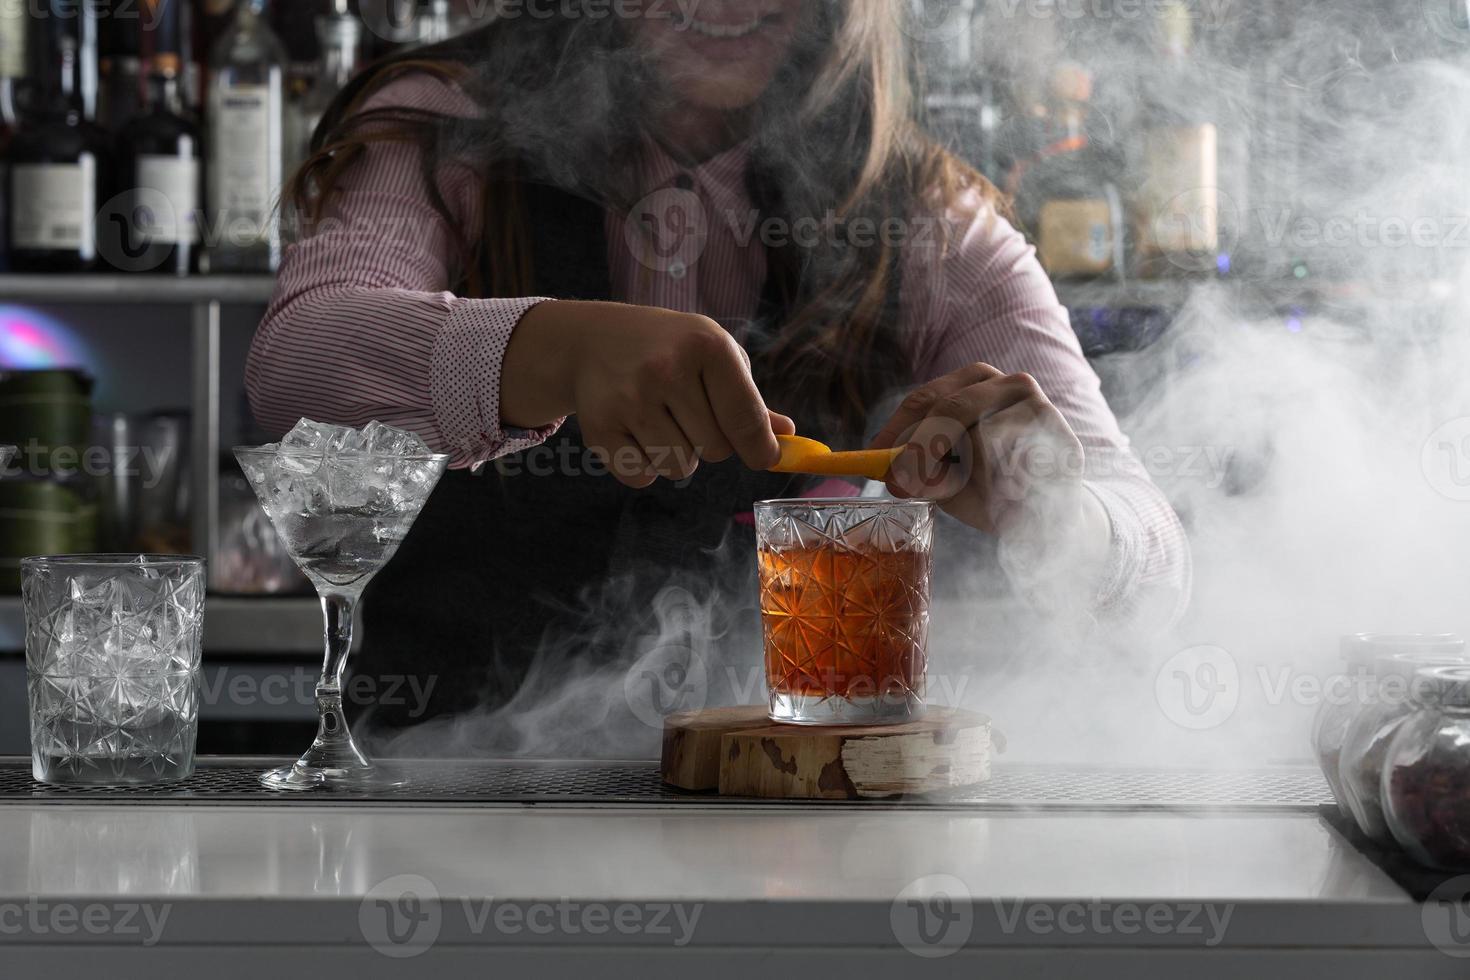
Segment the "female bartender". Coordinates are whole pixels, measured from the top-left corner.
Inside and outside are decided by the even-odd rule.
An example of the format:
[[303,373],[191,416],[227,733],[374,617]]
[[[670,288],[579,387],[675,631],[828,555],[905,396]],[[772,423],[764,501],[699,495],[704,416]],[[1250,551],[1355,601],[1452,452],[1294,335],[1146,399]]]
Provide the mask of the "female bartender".
[[[892,0],[702,0],[698,3],[526,3],[467,36],[380,63],[351,85],[317,131],[313,154],[287,193],[299,230],[248,362],[248,386],[259,421],[284,432],[299,416],[358,426],[374,418],[415,431],[452,458],[452,468],[368,599],[359,673],[432,677],[430,704],[381,709],[389,723],[544,695],[581,662],[629,657],[619,623],[646,621],[669,583],[707,583],[735,603],[753,591],[749,513],[755,499],[858,491],[765,472],[778,456],[777,434],[798,431],[845,448],[894,446],[928,430],[896,463],[888,490],[904,496],[943,484],[942,508],[998,548],[1012,581],[1067,576],[1094,617],[1174,616],[1189,592],[1188,545],[1175,515],[1127,446],[1042,269],[983,178],[924,136],[912,119],[903,27]],[[1026,464],[1044,446],[1047,466]]]

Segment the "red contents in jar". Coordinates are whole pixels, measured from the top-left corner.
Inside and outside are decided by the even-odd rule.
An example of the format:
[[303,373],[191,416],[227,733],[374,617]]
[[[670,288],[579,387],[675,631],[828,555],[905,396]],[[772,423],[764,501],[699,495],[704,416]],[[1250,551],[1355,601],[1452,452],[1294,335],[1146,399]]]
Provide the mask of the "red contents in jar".
[[1400,832],[1412,836],[1430,859],[1441,868],[1459,870],[1470,869],[1470,770],[1462,766],[1447,765],[1421,760],[1396,767],[1390,775],[1390,806],[1398,821]]

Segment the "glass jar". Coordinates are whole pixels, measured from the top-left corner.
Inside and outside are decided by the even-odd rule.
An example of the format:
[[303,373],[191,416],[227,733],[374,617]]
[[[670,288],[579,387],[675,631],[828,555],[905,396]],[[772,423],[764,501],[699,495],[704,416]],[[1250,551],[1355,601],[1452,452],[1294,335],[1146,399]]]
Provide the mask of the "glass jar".
[[1323,700],[1314,719],[1312,738],[1313,752],[1344,818],[1355,819],[1346,801],[1339,776],[1341,750],[1348,726],[1360,708],[1368,701],[1374,663],[1381,656],[1415,652],[1456,654],[1464,651],[1464,641],[1455,634],[1404,634],[1358,633],[1343,636],[1339,643],[1344,676],[1351,686],[1340,694],[1324,692]]
[[1416,862],[1454,872],[1470,871],[1470,666],[1431,668],[1420,673],[1423,682],[1416,684],[1417,711],[1401,723],[1386,752],[1381,788],[1386,824],[1393,838]]
[[1384,819],[1381,792],[1382,772],[1388,746],[1401,724],[1417,710],[1416,689],[1420,683],[1420,670],[1443,666],[1462,666],[1467,664],[1463,652],[1431,655],[1410,653],[1381,657],[1375,661],[1369,701],[1354,714],[1346,729],[1340,751],[1339,784],[1343,792],[1339,802],[1345,804],[1361,831],[1372,840],[1387,843],[1391,837]]

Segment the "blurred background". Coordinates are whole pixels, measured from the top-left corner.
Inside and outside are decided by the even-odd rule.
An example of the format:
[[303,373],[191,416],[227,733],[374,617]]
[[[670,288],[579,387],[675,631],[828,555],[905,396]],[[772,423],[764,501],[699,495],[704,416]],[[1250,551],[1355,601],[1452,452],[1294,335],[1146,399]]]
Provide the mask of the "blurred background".
[[[281,181],[303,157],[312,128],[335,93],[374,57],[465,32],[496,17],[497,0],[0,0],[0,442],[21,447],[0,488],[0,754],[25,751],[18,558],[37,553],[150,550],[208,555],[211,597],[200,752],[290,752],[314,727],[311,685],[319,656],[320,613],[226,453],[232,444],[263,441],[243,396],[243,359],[271,291],[282,240],[269,219]],[[891,0],[914,47],[915,80],[926,126],[1011,197],[1015,221],[1032,238],[1120,417],[1140,407],[1160,362],[1181,324],[1197,326],[1200,296],[1263,329],[1298,335],[1329,319],[1333,343],[1378,329],[1383,302],[1393,302],[1394,337],[1417,343],[1448,328],[1444,298],[1470,244],[1470,154],[1462,130],[1441,124],[1469,103],[1470,21],[1460,0]],[[1271,468],[1272,445],[1237,439],[1215,491],[1248,496]],[[208,698],[209,684],[244,684],[254,696]],[[199,214],[218,215],[248,233],[223,236]],[[1189,520],[1190,486],[1168,488]]]

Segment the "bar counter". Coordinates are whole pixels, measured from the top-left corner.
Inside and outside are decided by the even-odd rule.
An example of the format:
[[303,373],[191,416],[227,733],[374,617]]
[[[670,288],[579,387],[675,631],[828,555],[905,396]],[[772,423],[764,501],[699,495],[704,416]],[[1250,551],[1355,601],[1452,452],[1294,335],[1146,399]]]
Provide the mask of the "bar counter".
[[304,800],[252,803],[71,799],[24,801],[10,796],[0,812],[0,976],[210,977],[529,976],[748,977],[766,972],[807,977],[1009,976],[1192,977],[1466,977],[1470,937],[1435,929],[1428,912],[1332,830],[1312,806],[1244,809],[1168,808],[1028,809],[960,804],[919,806],[877,801],[837,805],[696,799],[664,803],[593,802],[466,805]]

